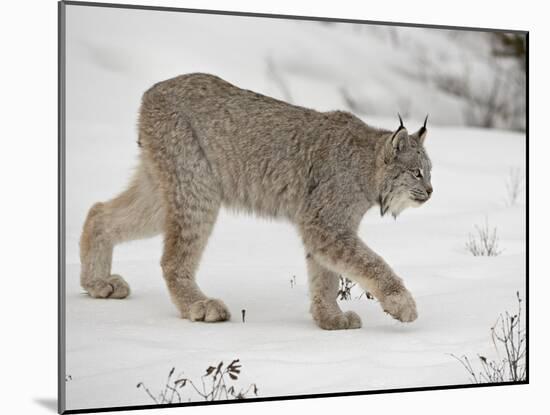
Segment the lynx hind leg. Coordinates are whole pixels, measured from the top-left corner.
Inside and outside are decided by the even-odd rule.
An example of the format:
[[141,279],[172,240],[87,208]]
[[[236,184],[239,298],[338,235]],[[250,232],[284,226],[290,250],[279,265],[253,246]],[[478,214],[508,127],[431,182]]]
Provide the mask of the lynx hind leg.
[[320,265],[309,253],[306,258],[307,260],[311,304],[310,311],[315,321],[320,328],[328,330],[349,329],[361,328],[361,318],[353,311],[342,312],[337,303],[337,299],[339,280],[339,275],[331,271]]
[[97,203],[90,210],[86,219],[80,241],[81,273],[81,285],[93,298],[115,298],[119,299],[127,297],[130,292],[129,284],[119,275],[111,274],[111,269],[113,249],[116,244],[130,240],[155,236],[161,232],[164,214],[156,186],[152,185],[151,178],[142,164],[134,177],[128,189],[115,198],[105,203]]
[[164,237],[164,245],[161,263],[164,278],[172,300],[178,309],[182,317],[195,321],[211,322],[229,320],[230,313],[222,301],[207,297],[200,289],[195,281],[195,276],[204,250],[218,214],[222,199],[222,190],[219,182],[213,173],[210,164],[193,128],[181,113],[174,112],[174,104],[167,96],[161,84],[152,88],[144,94],[140,112],[139,131],[141,147],[147,156],[161,185],[162,198],[166,209],[163,227]]
[[[229,310],[221,300],[209,298],[201,291],[195,280],[195,275],[203,252],[215,222],[219,208],[219,202],[203,198],[200,203],[198,197],[184,196],[179,200],[186,200],[186,206],[167,214],[164,251],[162,259],[162,265],[164,277],[173,302],[179,310],[182,317],[195,321],[215,322],[229,320],[230,316]],[[197,204],[191,203],[193,199]]]
[[[218,215],[222,199],[222,193],[218,182],[212,173],[209,162],[194,136],[193,130],[184,121],[173,126],[173,133],[152,140],[146,135],[144,141],[146,146],[151,147],[151,154],[156,163],[156,169],[162,181],[162,190],[166,208],[164,228],[164,245],[161,263],[164,278],[172,300],[178,309],[182,317],[195,321],[215,322],[229,320],[231,315],[222,300],[208,298],[200,289],[195,280],[196,273],[203,253]],[[173,134],[179,138],[175,141],[170,139]],[[166,143],[162,148],[156,147],[159,143]]]

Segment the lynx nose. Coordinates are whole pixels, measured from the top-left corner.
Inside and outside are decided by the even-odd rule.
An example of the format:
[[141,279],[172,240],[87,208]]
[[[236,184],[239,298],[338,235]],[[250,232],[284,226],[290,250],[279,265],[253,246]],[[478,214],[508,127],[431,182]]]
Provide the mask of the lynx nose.
[[433,192],[433,187],[430,185],[429,184],[426,188],[426,193],[427,191],[428,196],[432,196],[431,195]]

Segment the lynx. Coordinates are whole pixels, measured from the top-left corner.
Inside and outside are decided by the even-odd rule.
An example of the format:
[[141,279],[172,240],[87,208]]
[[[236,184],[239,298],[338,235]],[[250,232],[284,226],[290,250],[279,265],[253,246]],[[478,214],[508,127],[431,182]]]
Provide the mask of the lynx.
[[215,76],[207,74],[186,74],[156,84],[143,94],[139,116],[140,165],[128,188],[112,200],[92,206],[86,219],[80,243],[81,266],[81,285],[92,297],[122,299],[130,294],[129,286],[121,276],[111,274],[112,253],[115,245],[125,241],[163,234],[164,242],[161,267],[172,300],[183,318],[195,321],[213,322],[229,320],[230,312],[221,300],[207,297],[194,280],[201,257],[221,206],[267,217],[284,219],[295,225],[305,248],[311,305],[310,311],[317,325],[324,329],[352,329],[361,327],[360,317],[353,311],[343,312],[336,301],[340,274],[348,276],[376,297],[385,312],[401,322],[413,322],[417,317],[416,303],[403,282],[383,259],[366,245],[357,235],[358,224],[368,209],[379,205],[381,216],[390,213],[395,217],[408,207],[421,205],[431,197],[431,164],[423,145],[427,133],[426,122],[416,133],[409,135],[400,117],[400,126],[394,131],[372,128],[350,113],[339,111],[321,112],[289,104],[233,85]]

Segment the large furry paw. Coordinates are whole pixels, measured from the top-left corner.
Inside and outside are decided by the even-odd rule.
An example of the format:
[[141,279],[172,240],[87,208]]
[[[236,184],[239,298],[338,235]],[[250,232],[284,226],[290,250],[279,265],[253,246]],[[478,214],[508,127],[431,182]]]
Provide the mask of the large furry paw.
[[108,298],[121,299],[125,298],[130,294],[130,290],[129,286],[123,278],[119,275],[114,274],[105,279],[99,279],[88,282],[83,286],[90,296],[97,298]]
[[346,311],[348,312],[319,316],[314,316],[315,321],[320,328],[327,330],[331,330],[354,329],[361,328],[362,325],[360,317],[353,311]]
[[189,307],[189,319],[192,321],[201,321],[210,322],[225,321],[230,319],[230,313],[226,305],[221,300],[215,299],[206,299],[204,300],[196,301]]
[[416,304],[410,292],[405,289],[399,293],[386,296],[381,302],[384,311],[391,315],[394,318],[402,322],[411,322],[417,319],[418,316],[416,308]]

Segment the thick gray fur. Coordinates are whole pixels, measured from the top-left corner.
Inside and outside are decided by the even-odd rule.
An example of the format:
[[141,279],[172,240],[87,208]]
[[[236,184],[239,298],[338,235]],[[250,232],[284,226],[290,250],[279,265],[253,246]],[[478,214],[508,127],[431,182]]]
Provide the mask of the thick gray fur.
[[207,74],[187,74],[155,84],[143,96],[139,118],[140,165],[128,189],[110,201],[96,204],[90,209],[81,238],[81,283],[91,296],[102,298],[123,298],[129,295],[129,286],[119,275],[111,275],[113,245],[124,241],[164,234],[164,250],[161,262],[164,276],[173,301],[183,317],[196,321],[225,321],[231,315],[221,300],[208,298],[198,287],[195,276],[203,252],[221,206],[267,217],[284,219],[294,224],[304,244],[310,284],[311,312],[316,323],[323,329],[360,328],[362,320],[353,312],[342,312],[336,301],[339,274],[347,275],[376,297],[385,311],[400,321],[409,322],[417,318],[416,304],[403,282],[383,259],[369,248],[357,235],[358,226],[365,212],[373,206],[379,206],[382,215],[390,212],[395,218],[406,207],[419,205],[428,200],[432,192],[430,180],[431,164],[423,145],[426,134],[425,126],[411,136],[402,125],[395,132],[370,127],[352,114],[340,111],[320,112],[296,106],[250,91],[239,88],[215,76]]

